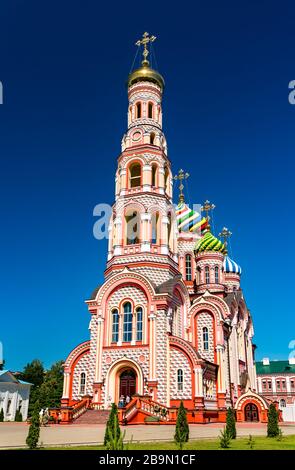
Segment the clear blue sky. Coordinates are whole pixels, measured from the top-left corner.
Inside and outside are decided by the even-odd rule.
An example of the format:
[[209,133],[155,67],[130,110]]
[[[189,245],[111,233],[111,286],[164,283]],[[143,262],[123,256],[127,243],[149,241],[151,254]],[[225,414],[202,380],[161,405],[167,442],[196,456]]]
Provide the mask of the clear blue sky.
[[182,167],[191,174],[189,185],[190,200],[200,204],[207,198],[216,204],[215,225],[219,231],[224,224],[231,229],[233,255],[243,268],[242,282],[247,302],[254,319],[257,357],[285,358],[289,355],[288,343],[295,338],[294,315],[294,139],[295,107],[288,103],[288,83],[295,78],[294,51],[295,7],[293,1],[277,2],[269,1],[184,1],[174,6],[169,2],[127,2],[10,0],[1,2],[0,59],[0,76],[4,89],[4,104],[0,106],[1,302],[0,339],[3,343],[7,368],[18,369],[37,356],[48,365],[65,356],[78,343],[88,338],[89,315],[84,301],[102,280],[106,256],[106,243],[95,240],[92,234],[94,205],[101,202],[112,203],[114,192],[114,174],[122,136],[126,128],[127,99],[125,83],[136,49],[134,43],[145,30],[158,36],[155,48],[159,69],[165,78],[164,125],[174,172]]

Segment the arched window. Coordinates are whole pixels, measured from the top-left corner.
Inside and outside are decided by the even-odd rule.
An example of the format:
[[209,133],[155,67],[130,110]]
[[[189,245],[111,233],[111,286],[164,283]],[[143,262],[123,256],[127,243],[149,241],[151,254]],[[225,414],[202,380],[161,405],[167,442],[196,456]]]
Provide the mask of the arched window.
[[114,309],[112,312],[112,342],[118,342],[119,340],[119,314],[118,309]]
[[286,407],[286,401],[283,399],[281,399],[280,402],[280,409],[281,409]]
[[158,240],[158,229],[159,217],[159,213],[155,213],[153,214],[152,215],[152,242],[153,244],[157,244]]
[[126,229],[126,244],[129,245],[137,244],[139,243],[140,227],[140,217],[138,212],[136,211],[135,211],[130,214],[125,215]]
[[152,132],[150,135],[150,144],[153,145],[154,145],[155,135],[156,134]]
[[168,213],[168,219],[167,230],[168,228],[167,233],[167,239],[169,248],[171,248],[172,243],[171,239],[172,231],[172,220],[171,213]]
[[153,117],[153,103],[149,102],[148,105],[148,118],[152,119]]
[[204,327],[202,331],[203,331],[203,349],[204,351],[208,351],[209,349],[209,341],[208,328],[206,327]]
[[185,258],[185,274],[187,282],[192,280],[192,262],[191,257],[188,253]]
[[123,318],[123,342],[130,342],[132,339],[132,309],[131,304],[130,302],[126,302],[123,307],[123,313],[124,311]]
[[138,341],[142,341],[143,337],[143,311],[142,307],[138,307],[136,310],[136,340]]
[[215,276],[215,283],[218,284],[219,284],[219,270],[218,266],[215,266],[214,272]]
[[156,164],[152,164],[152,186],[155,187],[157,182],[157,168],[158,168]]
[[141,118],[141,103],[139,102],[137,103],[136,104],[136,116],[137,120],[139,118]]
[[130,188],[138,187],[141,186],[141,166],[139,163],[135,163],[131,165],[129,171],[129,184]]
[[179,391],[183,391],[183,371],[182,369],[178,369],[177,372],[177,390]]
[[79,393],[79,395],[85,395],[86,378],[86,375],[83,371],[80,375]]
[[205,269],[205,283],[208,284],[210,283],[210,273],[209,266],[206,266]]
[[12,400],[10,398],[7,402],[6,414],[10,414]]

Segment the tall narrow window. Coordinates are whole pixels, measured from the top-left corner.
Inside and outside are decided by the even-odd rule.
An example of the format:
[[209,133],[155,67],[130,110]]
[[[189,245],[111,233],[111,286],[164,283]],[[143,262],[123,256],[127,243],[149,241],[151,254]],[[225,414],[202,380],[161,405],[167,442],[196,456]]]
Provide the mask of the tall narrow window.
[[154,187],[156,186],[157,170],[157,166],[158,165],[154,164],[152,166],[152,186]]
[[132,188],[141,186],[141,165],[138,163],[133,163],[135,164],[131,165],[129,172],[129,179],[130,187]]
[[119,340],[119,314],[117,309],[116,309],[112,311],[112,342],[118,342]]
[[205,327],[203,329],[203,349],[204,351],[208,351],[209,349],[209,340],[208,329],[209,328]]
[[219,270],[218,266],[216,266],[214,271],[215,275],[215,283],[218,284],[219,284]]
[[136,310],[136,340],[138,341],[142,341],[143,335],[143,311],[142,307],[138,307]]
[[125,216],[126,228],[126,244],[129,245],[138,244],[139,242],[140,226],[140,218],[138,212],[134,212]]
[[83,371],[80,376],[80,380],[79,393],[81,395],[85,395],[86,378],[86,375]]
[[178,369],[177,372],[177,390],[179,391],[183,391],[183,371],[182,369]]
[[139,101],[136,105],[136,116],[137,118],[141,118],[141,104]]
[[153,145],[154,145],[155,135],[155,133],[151,133],[150,136],[150,144]]
[[150,102],[148,105],[148,118],[151,118],[152,120],[153,116],[153,104]]
[[127,301],[124,305],[123,309],[124,313],[123,322],[123,342],[130,342],[132,339],[132,312],[131,303]]
[[192,263],[191,256],[187,254],[185,258],[185,263],[186,275],[186,279],[187,281],[191,281],[192,279]]
[[158,213],[154,213],[152,216],[152,243],[155,244],[158,242],[158,227],[159,215]]
[[169,171],[167,167],[165,167],[164,179],[165,187],[165,191],[168,192],[169,176]]
[[205,280],[206,284],[209,284],[210,282],[210,273],[209,266],[206,266],[205,269]]

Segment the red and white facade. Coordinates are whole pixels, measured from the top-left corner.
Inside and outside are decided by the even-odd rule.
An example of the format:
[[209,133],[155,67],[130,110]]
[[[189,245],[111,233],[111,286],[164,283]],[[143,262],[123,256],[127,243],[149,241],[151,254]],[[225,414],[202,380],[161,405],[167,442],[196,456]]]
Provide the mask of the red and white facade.
[[255,402],[258,412],[258,420],[265,420],[266,402],[256,394],[256,375],[253,354],[253,324],[240,287],[240,274],[226,273],[223,268],[224,254],[217,252],[195,253],[195,247],[198,237],[195,233],[179,232],[172,202],[173,181],[165,136],[162,129],[162,95],[164,86],[162,77],[146,65],[128,78],[128,128],[122,140],[122,147],[115,178],[115,201],[109,227],[109,242],[104,284],[96,289],[86,302],[90,316],[90,340],[75,347],[66,360],[62,408],[65,422],[73,410],[79,410],[79,415],[87,406],[102,410],[109,409],[112,402],[119,403],[120,398],[130,396],[131,401],[119,411],[121,419],[129,423],[145,422],[146,416],[158,416],[160,422],[174,422],[176,408],[183,399],[190,422],[224,421],[227,406],[236,407],[238,420],[245,420],[245,405]]

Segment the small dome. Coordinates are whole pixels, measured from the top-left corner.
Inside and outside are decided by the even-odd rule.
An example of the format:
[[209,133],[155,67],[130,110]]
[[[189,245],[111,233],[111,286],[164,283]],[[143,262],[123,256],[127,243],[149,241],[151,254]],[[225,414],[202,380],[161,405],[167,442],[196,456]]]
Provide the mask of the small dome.
[[160,73],[149,67],[148,61],[143,61],[142,66],[139,68],[130,73],[128,77],[128,88],[132,85],[137,82],[144,81],[150,81],[157,84],[163,91],[165,84],[164,79],[161,75]]
[[206,231],[206,232],[203,237],[199,240],[198,241],[195,247],[195,251],[196,253],[209,252],[219,252],[223,254],[225,254],[226,250],[226,248],[224,244],[218,239],[214,236],[212,234],[210,231]]
[[242,270],[240,266],[237,263],[227,256],[226,255],[224,259],[223,266],[224,272],[229,273],[241,274]]
[[202,230],[206,227],[207,223],[207,219],[203,217],[197,212],[193,210],[183,202],[180,202],[176,208],[176,214],[177,224],[179,232],[197,232],[198,230]]

